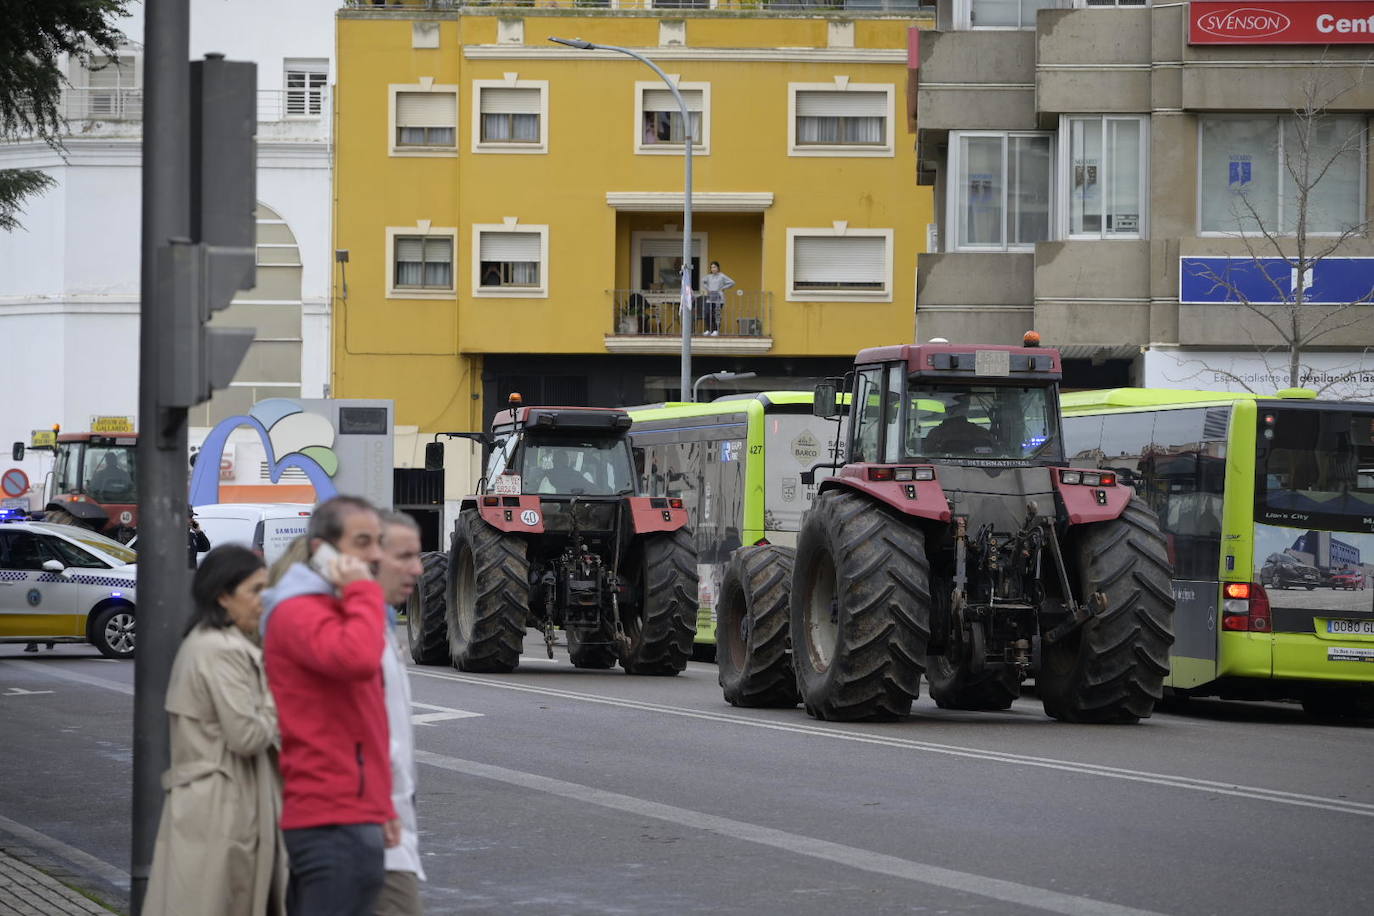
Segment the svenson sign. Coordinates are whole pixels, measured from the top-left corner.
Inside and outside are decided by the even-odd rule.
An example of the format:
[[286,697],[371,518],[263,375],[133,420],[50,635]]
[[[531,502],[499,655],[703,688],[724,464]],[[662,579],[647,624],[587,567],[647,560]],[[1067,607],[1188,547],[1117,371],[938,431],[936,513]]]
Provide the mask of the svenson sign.
[[1278,0],[1267,2],[1194,2],[1190,3],[1189,44],[1374,44],[1374,0]]

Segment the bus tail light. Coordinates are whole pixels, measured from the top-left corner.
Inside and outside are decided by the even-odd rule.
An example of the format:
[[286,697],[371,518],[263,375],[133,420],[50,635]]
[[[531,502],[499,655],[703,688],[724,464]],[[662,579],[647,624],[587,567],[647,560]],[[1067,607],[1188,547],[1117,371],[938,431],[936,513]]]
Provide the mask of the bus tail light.
[[1223,606],[1222,629],[1226,631],[1239,632],[1269,632],[1271,628],[1271,611],[1269,599],[1262,585],[1255,583],[1226,583],[1223,587]]

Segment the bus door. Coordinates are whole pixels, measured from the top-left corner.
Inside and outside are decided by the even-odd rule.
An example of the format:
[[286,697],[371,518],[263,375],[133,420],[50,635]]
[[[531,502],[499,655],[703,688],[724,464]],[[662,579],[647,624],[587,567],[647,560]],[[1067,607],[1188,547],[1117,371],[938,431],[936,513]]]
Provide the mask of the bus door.
[[[836,461],[836,422],[813,416],[808,406],[796,412],[770,409],[764,415],[764,488],[763,535],[769,543],[794,547],[803,514],[811,505],[816,495],[816,484],[835,473],[830,469],[817,469],[815,483],[808,485],[801,483],[801,474],[820,462]],[[839,442],[844,442],[841,429]]]

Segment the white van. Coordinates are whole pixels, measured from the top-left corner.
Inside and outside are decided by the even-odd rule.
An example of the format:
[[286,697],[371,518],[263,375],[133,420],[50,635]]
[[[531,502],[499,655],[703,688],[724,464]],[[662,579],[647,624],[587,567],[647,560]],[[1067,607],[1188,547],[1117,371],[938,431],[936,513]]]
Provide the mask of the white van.
[[296,537],[305,534],[308,522],[314,507],[308,504],[278,503],[228,503],[196,506],[192,510],[197,521],[209,540],[212,548],[226,544],[238,544],[257,551],[269,565],[279,557]]

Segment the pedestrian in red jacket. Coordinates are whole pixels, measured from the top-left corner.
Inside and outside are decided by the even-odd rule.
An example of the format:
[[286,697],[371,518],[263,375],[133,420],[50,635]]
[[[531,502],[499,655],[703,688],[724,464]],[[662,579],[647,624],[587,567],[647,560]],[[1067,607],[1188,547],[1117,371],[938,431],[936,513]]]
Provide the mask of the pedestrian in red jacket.
[[316,507],[307,529],[311,562],[294,564],[265,598],[261,625],[267,681],[277,703],[282,742],[280,760],[283,785],[282,829],[291,865],[287,905],[290,916],[341,916],[370,914],[385,877],[384,850],[400,841],[400,826],[392,803],[388,729],[380,662],[385,643],[386,614],[382,590],[372,576],[381,558],[379,513],[367,502],[354,497],[336,497]]

